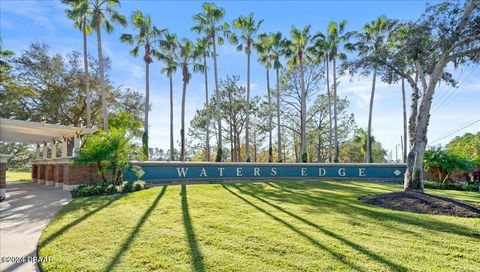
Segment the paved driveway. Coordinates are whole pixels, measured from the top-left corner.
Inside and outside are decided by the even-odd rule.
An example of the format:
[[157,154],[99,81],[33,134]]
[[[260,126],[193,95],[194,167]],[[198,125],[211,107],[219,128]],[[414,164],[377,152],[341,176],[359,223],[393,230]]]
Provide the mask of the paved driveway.
[[[11,183],[7,183],[7,199],[0,203],[0,257],[21,257],[36,256],[36,247],[42,231],[51,219],[70,199],[70,193],[64,190],[45,185],[26,182],[15,182]],[[0,263],[0,271],[34,271],[38,270],[36,264],[30,262],[22,263]]]

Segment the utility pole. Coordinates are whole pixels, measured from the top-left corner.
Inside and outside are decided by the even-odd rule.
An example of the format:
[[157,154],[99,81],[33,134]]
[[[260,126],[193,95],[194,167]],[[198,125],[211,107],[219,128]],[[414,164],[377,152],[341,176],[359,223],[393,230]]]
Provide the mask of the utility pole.
[[395,152],[396,150],[395,157],[395,161],[397,164],[398,160],[398,144],[396,144]]
[[405,148],[403,144],[403,137],[404,136],[400,135],[401,140],[400,145],[401,143],[402,157],[402,162],[405,163],[406,161],[406,152]]

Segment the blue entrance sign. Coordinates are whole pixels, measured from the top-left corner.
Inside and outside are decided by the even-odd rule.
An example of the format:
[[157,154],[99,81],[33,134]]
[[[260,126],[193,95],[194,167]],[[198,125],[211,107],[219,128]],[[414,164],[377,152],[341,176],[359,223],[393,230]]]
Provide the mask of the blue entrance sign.
[[[133,165],[140,166],[144,173],[142,180],[151,182],[190,181],[200,181],[207,182],[212,181],[270,179],[312,179],[335,180],[341,179],[391,181],[402,181],[406,168],[406,164],[339,164],[317,163],[229,163],[185,162],[132,162]],[[127,181],[136,178],[130,171],[126,176]]]

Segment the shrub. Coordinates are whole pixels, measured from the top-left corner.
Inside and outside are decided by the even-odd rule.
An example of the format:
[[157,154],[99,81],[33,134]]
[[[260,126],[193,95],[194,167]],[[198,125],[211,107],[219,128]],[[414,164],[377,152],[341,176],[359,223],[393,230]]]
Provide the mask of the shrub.
[[471,184],[466,185],[454,183],[449,183],[430,181],[424,181],[424,188],[431,189],[453,190],[462,191],[479,191],[479,185]]
[[83,197],[101,195],[106,195],[118,193],[117,189],[114,185],[105,183],[92,183],[90,184],[82,185],[77,188],[73,191],[72,190],[72,195],[75,197]]
[[135,182],[131,181],[127,181],[129,182],[124,183],[122,190],[122,193],[126,193],[134,191],[133,190],[134,185],[132,184]]
[[129,181],[123,184],[122,193],[126,193],[138,191],[143,189],[144,187],[143,182],[141,181]]
[[439,148],[437,149],[433,149],[425,151],[424,162],[424,166],[425,170],[432,170],[436,168],[439,169],[441,175],[445,174],[443,181],[445,182],[450,179],[450,175],[455,172],[468,172],[474,169],[476,165],[472,160],[463,157],[456,154],[450,153]]
[[138,191],[144,189],[144,185],[140,182],[135,182],[134,185],[134,191]]
[[[101,182],[103,183],[93,183],[82,185],[75,189],[72,193],[72,197],[83,197],[105,195],[110,195],[119,193],[119,190],[117,186],[112,184]],[[126,193],[138,191],[144,189],[144,182],[138,180],[136,181],[129,181],[124,183],[121,189],[121,193]]]

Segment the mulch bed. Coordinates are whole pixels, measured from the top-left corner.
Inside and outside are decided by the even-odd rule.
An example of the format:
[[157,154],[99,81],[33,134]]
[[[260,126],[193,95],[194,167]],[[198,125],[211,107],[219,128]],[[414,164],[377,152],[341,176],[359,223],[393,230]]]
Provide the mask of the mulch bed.
[[360,201],[385,208],[394,210],[418,213],[427,214],[446,215],[462,217],[480,217],[480,207],[465,203],[454,199],[443,197],[417,192],[395,192],[391,193],[388,193],[376,195],[364,196],[359,198]]

